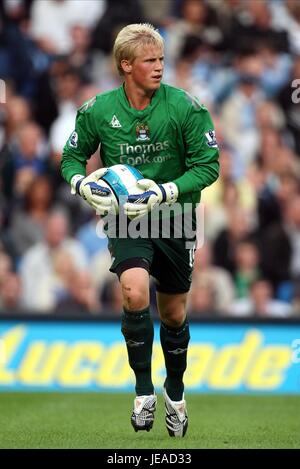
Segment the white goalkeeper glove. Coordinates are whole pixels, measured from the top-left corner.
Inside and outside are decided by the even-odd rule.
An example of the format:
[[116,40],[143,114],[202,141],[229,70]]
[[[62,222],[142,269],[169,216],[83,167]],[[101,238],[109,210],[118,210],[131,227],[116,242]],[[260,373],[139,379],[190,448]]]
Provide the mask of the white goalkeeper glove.
[[85,177],[81,175],[74,175],[71,180],[71,194],[79,194],[82,198],[88,202],[90,206],[96,210],[97,214],[102,216],[107,215],[110,210],[112,206],[112,194],[109,188],[105,187],[101,185],[101,181],[98,182],[101,177],[107,172],[107,168],[101,168],[91,173],[89,176]]
[[125,204],[124,205],[124,213],[131,219],[140,217],[151,211],[156,206],[162,203],[166,203],[172,205],[178,199],[178,188],[175,183],[171,182],[163,184],[158,184],[154,181],[149,179],[142,179],[136,182],[137,187],[145,191],[142,193],[129,195]]

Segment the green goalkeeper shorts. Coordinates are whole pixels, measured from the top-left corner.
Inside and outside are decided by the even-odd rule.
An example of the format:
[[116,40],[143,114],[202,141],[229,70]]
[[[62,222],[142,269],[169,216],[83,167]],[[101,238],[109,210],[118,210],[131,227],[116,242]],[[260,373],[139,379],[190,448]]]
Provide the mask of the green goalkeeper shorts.
[[192,213],[193,232],[186,236],[184,230],[180,228],[181,232],[176,231],[176,237],[174,234],[174,218],[170,219],[171,227],[170,228],[171,235],[167,237],[162,235],[162,230],[159,229],[158,236],[154,236],[139,237],[135,239],[130,237],[122,238],[113,238],[109,237],[108,246],[112,259],[112,263],[110,271],[116,273],[119,277],[125,270],[135,267],[140,267],[144,268],[155,278],[157,291],[165,293],[185,293],[189,291],[191,282],[195,248],[196,248],[196,215]]

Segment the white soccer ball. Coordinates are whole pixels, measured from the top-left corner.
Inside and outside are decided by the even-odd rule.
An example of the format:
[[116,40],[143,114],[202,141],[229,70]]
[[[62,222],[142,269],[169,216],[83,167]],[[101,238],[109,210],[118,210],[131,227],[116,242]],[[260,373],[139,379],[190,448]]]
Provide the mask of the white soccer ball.
[[117,164],[108,168],[107,172],[99,180],[99,184],[110,189],[112,194],[114,213],[119,214],[119,205],[125,202],[127,196],[131,194],[139,194],[145,191],[136,186],[137,181],[144,178],[140,171],[134,167],[129,165],[123,164]]

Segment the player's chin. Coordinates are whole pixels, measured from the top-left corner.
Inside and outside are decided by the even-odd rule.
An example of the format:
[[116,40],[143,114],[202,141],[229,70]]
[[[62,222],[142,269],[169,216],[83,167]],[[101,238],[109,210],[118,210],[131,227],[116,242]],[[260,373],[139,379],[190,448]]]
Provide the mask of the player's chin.
[[152,80],[150,84],[149,85],[149,89],[155,91],[153,90],[157,90],[160,86],[161,82],[161,80]]

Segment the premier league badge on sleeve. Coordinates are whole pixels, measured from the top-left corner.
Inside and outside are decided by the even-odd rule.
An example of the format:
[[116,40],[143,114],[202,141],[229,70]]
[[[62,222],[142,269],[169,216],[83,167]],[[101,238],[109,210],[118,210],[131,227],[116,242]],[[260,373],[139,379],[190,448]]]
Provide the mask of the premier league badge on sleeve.
[[218,146],[216,138],[215,131],[213,130],[209,130],[209,131],[205,133],[206,141],[207,145],[211,148],[218,148]]
[[73,131],[69,139],[69,145],[74,148],[77,148],[78,142],[78,135],[76,131]]

